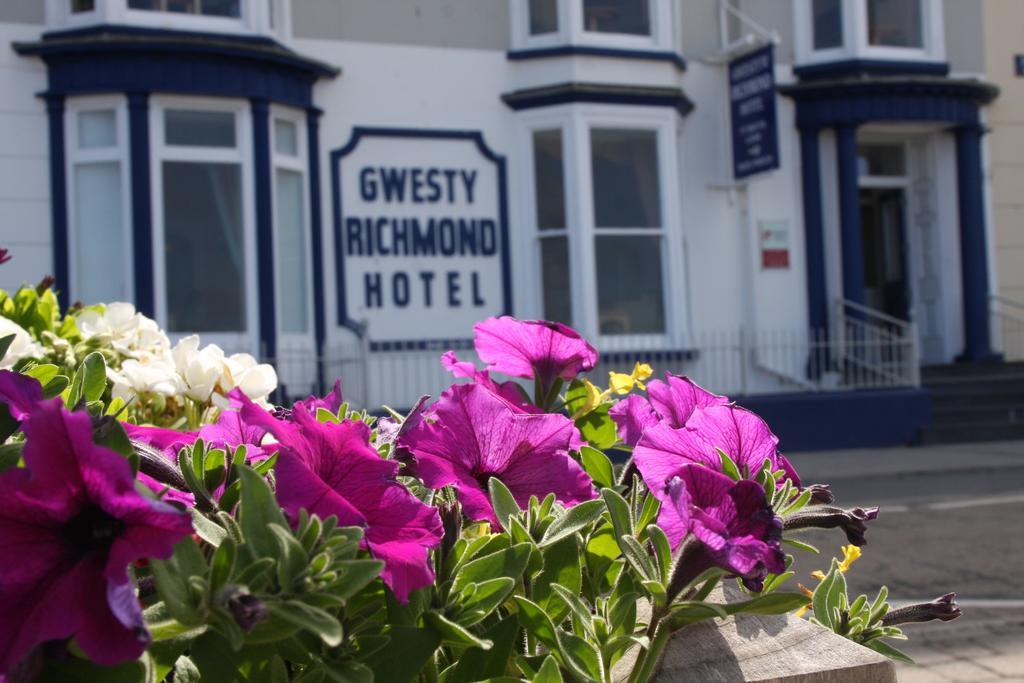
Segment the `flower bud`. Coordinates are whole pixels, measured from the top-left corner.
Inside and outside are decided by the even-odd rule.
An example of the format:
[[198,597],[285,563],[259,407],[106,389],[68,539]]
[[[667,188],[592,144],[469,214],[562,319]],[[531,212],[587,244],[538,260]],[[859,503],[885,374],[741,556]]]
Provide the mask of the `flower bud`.
[[835,497],[831,490],[830,485],[826,484],[812,484],[806,488],[811,491],[810,505],[830,505],[835,502]]
[[926,603],[915,604],[888,612],[882,619],[883,626],[895,626],[900,624],[926,622],[933,620],[949,621],[961,616],[961,611],[956,601],[956,593],[949,593]]
[[218,599],[232,616],[235,621],[245,632],[249,632],[259,623],[267,617],[268,611],[264,603],[258,598],[250,594],[243,586],[229,585],[218,591]]
[[446,502],[439,505],[439,513],[441,520],[444,533],[441,546],[441,557],[446,557],[459,539],[461,535],[462,527],[462,520],[461,505],[457,502]]
[[848,542],[856,546],[862,546],[866,544],[865,534],[867,527],[867,522],[876,519],[878,514],[878,508],[859,508],[843,509],[827,505],[821,505],[804,509],[786,519],[784,528],[788,531],[792,531],[808,528],[840,528],[846,533]]

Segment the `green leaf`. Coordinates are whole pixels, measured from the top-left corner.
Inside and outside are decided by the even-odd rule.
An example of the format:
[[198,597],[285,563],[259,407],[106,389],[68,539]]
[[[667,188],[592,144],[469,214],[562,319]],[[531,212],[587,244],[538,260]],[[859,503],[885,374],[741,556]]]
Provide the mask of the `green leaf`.
[[548,655],[535,676],[531,679],[531,683],[564,683],[559,666],[553,656]]
[[468,648],[446,672],[443,678],[443,683],[469,683],[485,678],[499,676],[505,673],[508,661],[514,650],[519,630],[519,622],[515,615],[510,615],[492,626],[482,635],[485,639],[493,643],[491,648],[487,650],[476,647]]
[[618,539],[624,536],[633,534],[633,528],[631,512],[627,501],[619,494],[610,488],[606,488],[601,490],[601,495],[606,504],[612,524],[614,528],[614,537]]
[[424,613],[424,622],[441,636],[442,642],[450,645],[476,647],[487,651],[492,647],[493,643],[478,637],[462,626],[448,619],[437,611],[431,610]]
[[441,643],[440,635],[433,629],[402,626],[392,626],[389,633],[391,639],[388,645],[367,658],[364,663],[373,670],[375,681],[393,683],[406,683],[417,678],[427,662],[432,656]]
[[820,554],[820,551],[816,547],[798,540],[790,538],[784,538],[782,542],[798,549],[816,554]]
[[867,647],[895,661],[901,662],[909,664],[914,664],[914,660],[900,650],[879,639],[876,639],[863,644]]
[[297,582],[304,574],[308,566],[308,557],[300,542],[291,533],[287,528],[276,524],[270,524],[268,528],[277,542],[279,550],[277,557],[277,570],[278,584],[282,590],[287,593],[295,592]]
[[174,683],[200,683],[201,677],[199,669],[189,657],[182,655],[175,661],[174,668]]
[[667,602],[667,590],[664,584],[658,580],[645,580],[640,583],[648,593],[656,606],[664,606]]
[[508,528],[508,520],[510,516],[518,516],[521,510],[508,488],[496,477],[491,477],[488,481],[488,489],[493,508],[502,528]]
[[194,540],[189,535],[175,545],[173,555],[167,560],[152,559],[149,565],[153,574],[158,594],[164,603],[170,616],[185,625],[194,626],[202,623],[202,618],[197,610],[188,581],[189,577],[207,575],[207,564]]
[[227,640],[219,634],[211,630],[196,639],[189,650],[189,655],[201,672],[203,681],[216,681],[220,683],[241,683],[246,680],[238,668],[239,661],[238,656],[231,648]]
[[374,679],[373,671],[368,667],[360,662],[352,660],[337,662],[324,662],[326,676],[328,680],[338,683],[373,683]]
[[598,488],[610,487],[614,486],[615,482],[613,466],[611,460],[601,451],[589,446],[583,446],[580,451],[582,462],[584,469],[594,482]]
[[463,565],[455,576],[451,590],[452,593],[459,593],[470,583],[479,583],[493,578],[506,577],[517,579],[521,576],[527,565],[533,545],[529,543],[521,543],[508,548],[477,558]]
[[241,485],[241,498],[238,516],[245,539],[246,545],[255,551],[257,557],[277,557],[278,545],[269,529],[271,524],[276,524],[283,528],[287,528],[287,522],[269,486],[261,476],[247,466],[239,466],[237,470]]
[[337,569],[341,575],[339,579],[331,584],[330,588],[331,594],[342,600],[347,600],[379,576],[384,567],[384,562],[379,560],[366,559],[347,560]]
[[595,647],[579,636],[560,630],[557,635],[561,654],[568,668],[586,680],[599,681],[604,681],[603,670],[600,654]]
[[713,618],[725,618],[729,615],[722,606],[698,601],[685,601],[672,604],[669,620],[672,630],[678,629],[690,624]]
[[540,606],[524,597],[516,595],[514,599],[518,608],[518,616],[520,624],[541,643],[551,650],[556,651],[560,648],[554,625],[550,618]]
[[225,584],[229,580],[234,569],[237,553],[237,544],[229,537],[225,537],[219,545],[213,555],[210,568],[210,576],[209,580],[211,591],[215,591]]
[[24,442],[0,445],[0,472],[13,467],[17,466],[21,459],[24,446]]
[[193,508],[189,508],[189,512],[192,518],[193,529],[202,539],[214,547],[218,547],[227,536],[227,531],[221,526]]
[[569,536],[542,549],[544,567],[532,580],[533,598],[550,616],[554,623],[560,623],[568,613],[570,606],[564,603],[552,590],[555,585],[560,585],[577,594],[582,587],[581,560],[577,536]]
[[574,421],[579,429],[583,438],[594,447],[602,450],[612,447],[617,441],[617,432],[615,423],[609,415],[610,404],[603,404]]
[[551,589],[565,603],[591,636],[595,636],[593,625],[594,615],[590,609],[579,595],[578,591],[570,590],[565,587],[558,584],[552,584]]
[[728,614],[735,614],[739,613],[759,615],[775,615],[787,613],[807,605],[811,599],[801,593],[784,593],[775,592],[765,595],[761,595],[750,600],[720,605]]
[[107,386],[106,367],[103,355],[97,351],[86,356],[79,371],[83,373],[82,382],[82,395],[88,403],[100,400]]
[[334,647],[340,644],[343,636],[342,628],[338,620],[327,612],[321,609],[296,600],[277,603],[266,603],[269,613],[285,622],[306,630],[321,638],[327,646]]
[[[37,364],[28,369],[23,371],[23,374],[33,377],[44,387],[56,377],[58,376],[60,370],[58,366],[51,364]],[[3,341],[14,337],[0,339],[0,349],[3,349]],[[2,358],[2,350],[0,350],[0,358]]]
[[816,619],[824,626],[834,631],[837,626],[834,622],[829,603],[829,592],[835,583],[838,572],[836,560],[833,560],[832,568],[823,580],[819,583],[814,592],[812,603],[813,612]]
[[735,462],[720,448],[715,448],[720,459],[723,473],[730,477],[735,481],[739,481],[743,478]]
[[509,577],[501,577],[476,584],[470,584],[477,587],[470,598],[457,604],[455,612],[456,616],[455,620],[464,627],[472,626],[486,618],[505,600],[515,587],[516,581]]
[[38,683],[146,683],[146,667],[142,661],[132,661],[109,667],[104,667],[86,660],[73,657],[62,660],[48,657],[43,660],[43,670],[32,680]]
[[671,547],[670,543],[666,535],[662,529],[656,525],[652,525],[647,527],[648,536],[654,549],[654,555],[660,575],[660,582],[668,586],[673,565]]
[[599,519],[606,508],[604,500],[590,500],[576,505],[566,510],[557,518],[551,524],[546,530],[539,545],[543,547],[550,545],[578,532]]
[[659,574],[651,558],[647,553],[644,547],[632,535],[624,535],[619,538],[619,544],[624,556],[629,563],[638,574],[641,579],[647,581],[659,580]]

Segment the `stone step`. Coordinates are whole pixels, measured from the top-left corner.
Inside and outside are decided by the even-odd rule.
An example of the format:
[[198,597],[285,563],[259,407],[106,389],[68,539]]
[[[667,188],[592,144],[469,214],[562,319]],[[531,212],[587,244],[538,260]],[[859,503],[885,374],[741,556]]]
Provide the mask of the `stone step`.
[[921,444],[926,445],[962,443],[992,441],[1015,440],[1024,439],[1024,423],[1012,423],[1008,421],[974,420],[960,420],[936,421],[931,425],[921,430]]
[[922,366],[921,371],[922,380],[927,383],[933,380],[964,377],[987,377],[995,375],[1013,374],[1024,375],[1024,362],[1000,362],[998,363],[970,363]]

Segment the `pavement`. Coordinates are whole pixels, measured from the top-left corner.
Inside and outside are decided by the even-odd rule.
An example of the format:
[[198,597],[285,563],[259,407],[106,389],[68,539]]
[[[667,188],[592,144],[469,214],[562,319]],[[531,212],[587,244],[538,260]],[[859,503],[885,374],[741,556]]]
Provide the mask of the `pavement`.
[[[891,603],[904,604],[924,601],[955,590],[964,615],[955,621],[908,625],[908,641],[894,644],[915,659],[916,665],[897,665],[899,680],[905,683],[959,681],[1024,681],[1024,441],[884,449],[870,449],[789,454],[804,483],[830,483],[840,506],[879,505],[880,517],[869,526],[864,554],[846,574],[851,597],[865,592],[872,598],[882,584],[889,586]],[[821,531],[805,539],[821,548],[821,555],[800,554],[795,565],[798,580],[811,587],[811,570],[827,568],[830,558],[846,540],[838,531]]]

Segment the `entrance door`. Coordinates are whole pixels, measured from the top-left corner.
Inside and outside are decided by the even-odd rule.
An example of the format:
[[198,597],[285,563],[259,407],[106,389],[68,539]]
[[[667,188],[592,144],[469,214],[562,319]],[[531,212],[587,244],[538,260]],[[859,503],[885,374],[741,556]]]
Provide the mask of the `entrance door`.
[[861,187],[860,198],[865,294],[865,305],[902,320],[909,320],[910,301],[907,271],[906,246],[904,219],[905,193],[904,188],[869,188]]

